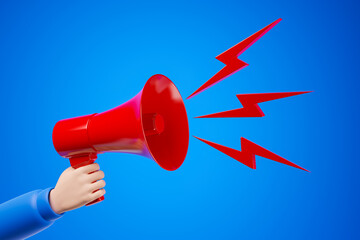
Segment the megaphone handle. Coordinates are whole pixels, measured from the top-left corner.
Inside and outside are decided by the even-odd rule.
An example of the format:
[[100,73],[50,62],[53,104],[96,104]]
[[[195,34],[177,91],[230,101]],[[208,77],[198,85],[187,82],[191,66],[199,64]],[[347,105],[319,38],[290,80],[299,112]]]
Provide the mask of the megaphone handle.
[[[97,155],[95,154],[90,154],[86,156],[73,157],[69,159],[71,165],[74,169],[94,163],[97,158]],[[101,197],[96,199],[86,204],[86,206],[89,206],[102,201],[104,200],[104,196]],[[97,189],[95,192],[98,191]]]

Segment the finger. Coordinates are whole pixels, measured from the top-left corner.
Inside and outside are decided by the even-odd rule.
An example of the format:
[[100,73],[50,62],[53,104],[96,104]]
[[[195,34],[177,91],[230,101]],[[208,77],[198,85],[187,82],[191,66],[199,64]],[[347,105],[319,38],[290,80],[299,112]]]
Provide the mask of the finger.
[[98,171],[100,168],[99,164],[95,163],[91,163],[93,164],[86,165],[82,167],[81,167],[77,169],[83,173],[90,173],[96,171]]
[[103,171],[100,170],[89,174],[88,176],[88,180],[91,182],[94,182],[103,178],[105,177],[103,176],[105,176]]
[[91,202],[98,198],[102,197],[106,192],[105,189],[99,189],[99,190],[91,194],[91,200],[88,202]]
[[104,180],[100,180],[96,182],[91,184],[90,189],[91,193],[92,192],[94,191],[105,187],[106,183]]

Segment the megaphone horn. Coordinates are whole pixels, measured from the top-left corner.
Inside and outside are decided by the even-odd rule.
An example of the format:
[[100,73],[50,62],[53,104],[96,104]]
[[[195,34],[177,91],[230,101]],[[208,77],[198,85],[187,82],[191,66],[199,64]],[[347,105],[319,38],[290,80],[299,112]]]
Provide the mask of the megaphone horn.
[[[93,114],[62,120],[56,123],[54,127],[52,136],[55,149],[61,156],[69,159],[72,167],[77,168],[94,162],[97,158],[97,154],[107,152],[116,152],[137,154],[152,159],[163,168],[170,171],[175,170],[181,166],[186,156],[189,142],[189,133],[187,116],[182,97],[174,84],[165,76],[158,74],[149,78],[144,87],[135,97],[119,106],[99,114]],[[94,201],[88,205],[104,200],[103,197]]]

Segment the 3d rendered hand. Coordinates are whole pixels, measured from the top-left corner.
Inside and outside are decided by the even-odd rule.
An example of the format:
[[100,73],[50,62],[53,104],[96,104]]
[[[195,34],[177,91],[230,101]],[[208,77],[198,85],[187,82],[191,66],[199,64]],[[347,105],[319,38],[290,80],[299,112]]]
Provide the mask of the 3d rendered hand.
[[97,163],[92,164],[88,165],[75,169],[72,167],[67,168],[61,175],[58,180],[57,184],[53,190],[51,190],[49,198],[51,207],[56,213],[60,214],[64,212],[79,208],[92,201],[104,195],[106,190],[102,189],[105,185],[105,181],[101,179],[104,178],[104,174]]

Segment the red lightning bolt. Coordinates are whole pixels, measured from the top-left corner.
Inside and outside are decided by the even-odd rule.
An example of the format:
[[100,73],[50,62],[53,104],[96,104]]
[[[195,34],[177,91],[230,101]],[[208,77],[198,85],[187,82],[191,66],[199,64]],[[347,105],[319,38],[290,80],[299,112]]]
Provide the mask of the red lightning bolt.
[[219,82],[247,66],[248,64],[238,59],[238,57],[254,43],[259,39],[278,23],[283,19],[280,18],[249,37],[217,56],[216,59],[224,63],[226,66],[224,67],[194,92],[190,96],[186,98],[189,99]]
[[294,167],[305,171],[309,171],[283,158],[256,144],[242,137],[241,138],[241,143],[242,151],[240,151],[218,144],[193,136],[196,138],[225,154],[231,157],[249,167],[253,169],[256,169],[255,155],[270,159],[274,161]]
[[258,103],[274,100],[287,97],[298,95],[311,92],[312,91],[306,91],[304,92],[294,92],[274,93],[270,93],[248,94],[242,94],[236,95],[243,107],[242,108],[216,113],[211,114],[197,117],[198,118],[223,118],[246,117],[261,117],[266,116],[258,105]]

